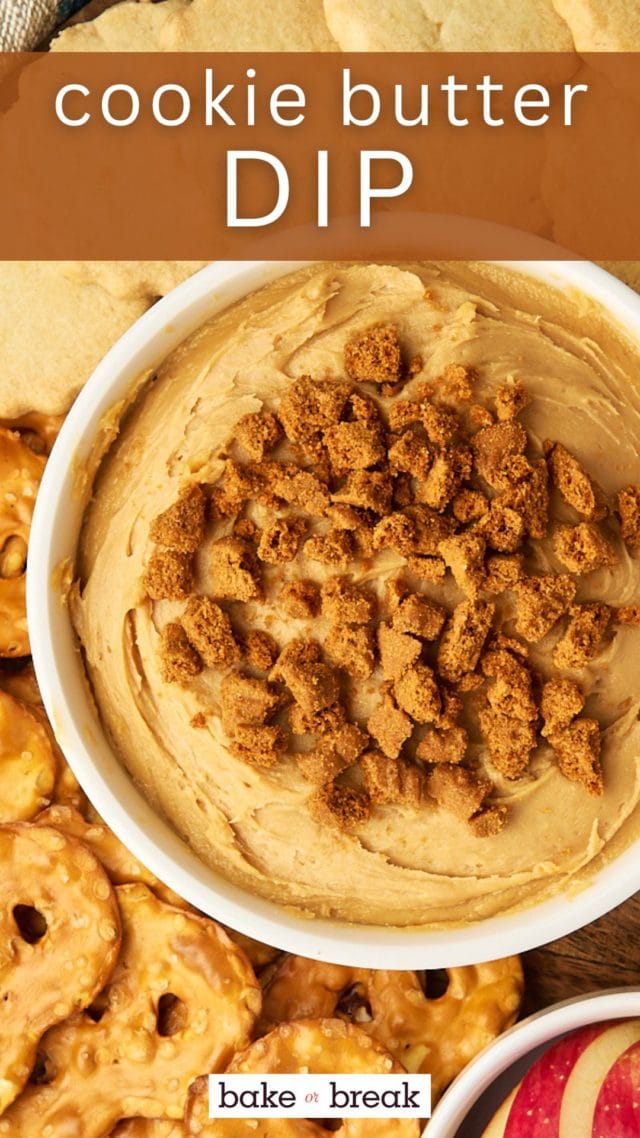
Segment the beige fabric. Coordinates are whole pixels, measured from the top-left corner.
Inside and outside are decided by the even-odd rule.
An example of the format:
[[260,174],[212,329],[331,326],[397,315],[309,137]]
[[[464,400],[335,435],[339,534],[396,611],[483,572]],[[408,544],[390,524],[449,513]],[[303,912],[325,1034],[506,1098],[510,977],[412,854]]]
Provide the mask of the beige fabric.
[[57,7],[55,0],[0,0],[0,51],[25,51],[33,48],[55,27]]

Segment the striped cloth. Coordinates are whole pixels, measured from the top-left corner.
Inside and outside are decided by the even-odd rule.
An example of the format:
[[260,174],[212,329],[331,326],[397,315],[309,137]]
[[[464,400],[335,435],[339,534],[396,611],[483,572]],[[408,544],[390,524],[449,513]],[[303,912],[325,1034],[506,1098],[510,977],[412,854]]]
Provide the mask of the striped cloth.
[[0,51],[26,51],[33,50],[45,36],[49,35],[57,26],[85,4],[88,0],[0,0]]

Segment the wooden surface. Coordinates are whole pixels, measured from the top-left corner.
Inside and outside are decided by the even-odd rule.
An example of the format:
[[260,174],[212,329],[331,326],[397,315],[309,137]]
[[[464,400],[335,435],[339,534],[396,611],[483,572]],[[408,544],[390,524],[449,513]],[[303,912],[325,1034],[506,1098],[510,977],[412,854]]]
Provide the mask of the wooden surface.
[[[611,987],[640,985],[640,893],[600,920],[576,933],[525,955],[526,991],[524,1013],[527,1014],[554,1002],[591,991]],[[92,18],[114,4],[118,0],[93,0],[68,23],[73,23]]]

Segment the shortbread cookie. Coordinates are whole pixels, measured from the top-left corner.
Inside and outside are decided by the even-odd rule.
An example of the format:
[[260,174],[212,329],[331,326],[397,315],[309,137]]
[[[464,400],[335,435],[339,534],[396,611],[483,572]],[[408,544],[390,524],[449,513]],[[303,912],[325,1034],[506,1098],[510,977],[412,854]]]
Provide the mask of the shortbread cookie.
[[569,26],[575,42],[576,49],[580,52],[635,52],[640,50],[640,5],[626,0],[553,0],[554,8]]
[[162,0],[162,3],[122,3],[108,9],[95,20],[74,25],[64,30],[51,44],[51,51],[76,52],[126,51],[130,52],[152,50],[161,50],[160,43],[167,20],[172,13],[189,6],[190,0]]
[[63,32],[54,42],[52,50],[63,51],[257,51],[327,51],[339,50],[326,25],[321,0],[282,0],[276,5],[247,0],[240,11],[234,0],[165,0],[157,4],[119,4],[91,23],[77,25]]
[[206,265],[205,261],[71,261],[66,263],[64,271],[67,279],[87,284],[98,284],[114,297],[128,300],[135,299],[146,300],[150,302],[165,294]]
[[573,38],[568,26],[552,5],[551,0],[531,0],[515,5],[509,0],[498,0],[490,6],[479,5],[476,0],[391,0],[382,4],[372,0],[324,0],[325,13],[330,31],[344,51],[574,51]]
[[142,298],[116,299],[96,284],[85,284],[67,280],[59,262],[0,261],[0,418],[15,418],[35,408],[44,414],[57,415],[66,411],[100,359],[118,338],[149,306]]

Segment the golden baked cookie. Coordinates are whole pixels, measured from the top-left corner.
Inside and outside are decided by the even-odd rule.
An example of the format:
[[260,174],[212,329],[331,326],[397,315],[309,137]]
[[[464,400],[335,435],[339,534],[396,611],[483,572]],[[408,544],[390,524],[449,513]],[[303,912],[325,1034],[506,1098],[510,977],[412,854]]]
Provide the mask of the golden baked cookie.
[[119,299],[140,299],[152,302],[157,298],[164,295],[206,265],[206,261],[70,261],[65,264],[65,275],[71,280],[86,284],[98,284],[111,295]]
[[0,262],[0,418],[13,419],[33,411],[34,392],[37,392],[38,411],[46,415],[59,415],[66,411],[100,359],[118,338],[148,308],[148,302],[139,298],[117,299],[95,284],[85,284],[68,280],[60,263],[46,262]]
[[54,51],[294,51],[329,51],[338,49],[327,27],[322,7],[322,0],[280,0],[276,6],[253,1],[245,2],[240,12],[234,0],[164,0],[157,4],[141,4],[123,3],[109,10],[92,22],[76,25],[63,32],[51,45]]
[[94,20],[80,23],[63,30],[51,43],[50,51],[75,52],[125,51],[130,52],[150,50],[158,50],[168,18],[172,13],[189,6],[191,0],[164,0],[160,3],[133,3],[124,1],[109,8]]
[[574,39],[576,48],[580,52],[590,53],[597,52],[637,52],[640,48],[640,9],[637,4],[626,0],[553,0],[553,6],[569,27]]
[[483,6],[472,0],[393,0],[381,4],[372,0],[324,0],[325,15],[331,32],[343,51],[557,51],[573,52],[574,46],[570,29],[549,0],[529,0],[516,5],[509,0],[499,0],[490,6]]

